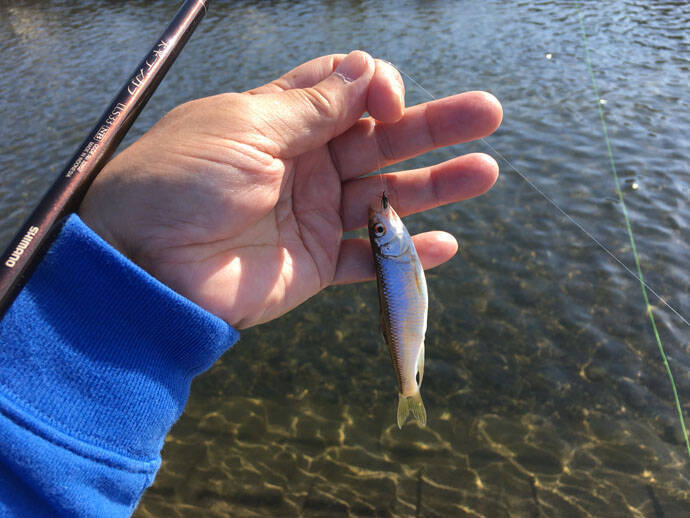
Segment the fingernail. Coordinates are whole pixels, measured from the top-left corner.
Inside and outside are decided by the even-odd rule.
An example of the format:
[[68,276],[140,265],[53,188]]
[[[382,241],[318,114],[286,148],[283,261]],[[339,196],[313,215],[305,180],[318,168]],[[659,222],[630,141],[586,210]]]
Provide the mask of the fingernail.
[[361,51],[353,51],[345,57],[336,69],[334,73],[342,78],[347,82],[353,82],[364,74],[367,70],[369,66],[369,58],[367,54]]

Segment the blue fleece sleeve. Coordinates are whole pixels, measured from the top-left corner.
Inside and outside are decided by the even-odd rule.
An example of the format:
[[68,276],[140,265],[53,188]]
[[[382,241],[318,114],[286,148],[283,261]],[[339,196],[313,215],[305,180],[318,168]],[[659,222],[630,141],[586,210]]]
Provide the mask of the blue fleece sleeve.
[[129,516],[160,466],[160,452],[166,434],[184,409],[192,378],[210,367],[238,338],[236,330],[163,285],[114,250],[75,216],[70,217],[45,257],[0,323],[0,516]]

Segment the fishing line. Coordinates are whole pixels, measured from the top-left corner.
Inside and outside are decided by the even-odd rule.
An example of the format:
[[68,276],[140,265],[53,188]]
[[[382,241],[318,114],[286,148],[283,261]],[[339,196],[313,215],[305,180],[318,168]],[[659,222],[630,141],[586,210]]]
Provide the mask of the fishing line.
[[[589,45],[579,1],[576,1],[578,16],[588,69],[591,80],[606,145],[611,168],[622,210],[629,238],[643,297],[646,305],[646,311],[650,319],[653,331],[673,392],[676,407],[689,456],[690,456],[690,439],[685,425],[683,413],[672,372],[659,335],[651,306],[649,302],[647,292],[648,286],[643,280],[643,275],[627,210],[616,169],[603,111],[589,53]],[[683,319],[686,325],[687,321]]]
[[[377,169],[373,174],[379,177],[380,180],[381,192],[384,193],[386,192],[386,179],[384,174],[382,174],[382,168],[381,164],[382,162],[381,158],[380,153],[377,152],[377,145],[375,141],[374,144],[374,153],[376,157]],[[375,133],[376,129],[376,124],[374,121],[370,128],[371,135],[375,138],[372,139],[374,142],[376,139]],[[390,62],[389,64],[394,67]]]
[[[640,282],[665,306],[670,310],[685,324],[690,326],[690,322],[678,311],[664,299],[650,286],[639,276],[621,261],[615,254],[573,217],[563,209],[549,196],[534,183],[530,179],[527,175],[522,172],[507,158],[501,153],[485,138],[478,139],[500,158],[534,190],[544,198],[566,218],[578,228],[598,246],[603,251],[622,267],[634,278]],[[397,70],[428,95],[433,100],[437,99],[418,82],[408,74],[399,68]]]
[[[478,139],[502,160],[535,191],[554,207],[604,252],[640,283],[647,313],[650,319],[654,336],[671,385],[675,404],[687,449],[690,457],[690,442],[674,378],[654,319],[653,310],[648,298],[647,291],[651,293],[686,325],[690,326],[688,319],[672,306],[663,298],[644,280],[629,218],[618,177],[602,108],[588,50],[588,44],[579,2],[577,2],[578,13],[587,64],[594,91],[607,149],[608,155],[630,242],[635,262],[637,273],[632,270],[627,266],[607,247],[589,231],[542,190],[524,173],[520,171],[517,167],[484,138]],[[438,99],[410,75],[396,66],[396,69],[414,84],[432,100]]]

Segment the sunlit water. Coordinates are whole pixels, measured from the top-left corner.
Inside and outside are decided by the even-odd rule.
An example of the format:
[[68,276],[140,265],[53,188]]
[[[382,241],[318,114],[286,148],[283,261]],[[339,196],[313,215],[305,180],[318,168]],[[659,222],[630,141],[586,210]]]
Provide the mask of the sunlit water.
[[[438,227],[453,233],[462,244],[458,258],[428,273],[430,312],[423,394],[429,416],[427,428],[395,426],[396,384],[379,329],[377,299],[374,283],[329,289],[280,320],[243,332],[241,341],[193,385],[188,408],[165,443],[163,468],[135,514],[148,516],[686,516],[690,505],[690,467],[669,383],[647,318],[639,284],[501,162],[502,177],[487,196],[405,219],[413,233]],[[319,1],[216,2],[128,137],[130,143],[173,106],[191,98],[254,87],[315,56],[359,48],[393,62],[438,97],[473,88],[491,91],[504,103],[504,124],[489,142],[634,270],[632,254],[610,170],[574,2]],[[0,2],[0,241],[6,243],[175,12],[174,2],[104,2]],[[582,6],[593,66],[646,281],[687,318],[690,305],[688,180],[690,8],[686,2],[589,2]],[[690,413],[690,354],[687,326],[653,298],[654,311],[686,416]],[[416,168],[471,151],[491,152],[483,143],[436,151],[405,165]],[[407,82],[407,104],[430,100],[421,89]]]

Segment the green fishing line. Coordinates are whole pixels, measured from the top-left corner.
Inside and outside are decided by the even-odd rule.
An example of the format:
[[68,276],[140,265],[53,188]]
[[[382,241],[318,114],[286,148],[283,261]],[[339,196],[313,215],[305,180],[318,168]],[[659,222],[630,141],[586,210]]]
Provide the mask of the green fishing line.
[[661,357],[665,366],[674,397],[675,403],[687,449],[690,457],[690,441],[685,423],[681,405],[673,375],[656,325],[652,307],[649,302],[647,293],[646,284],[643,279],[643,275],[627,210],[616,169],[604,115],[589,53],[588,41],[579,0],[576,3],[587,65],[593,88],[609,159],[617,193],[620,201],[638,276],[646,308]]

